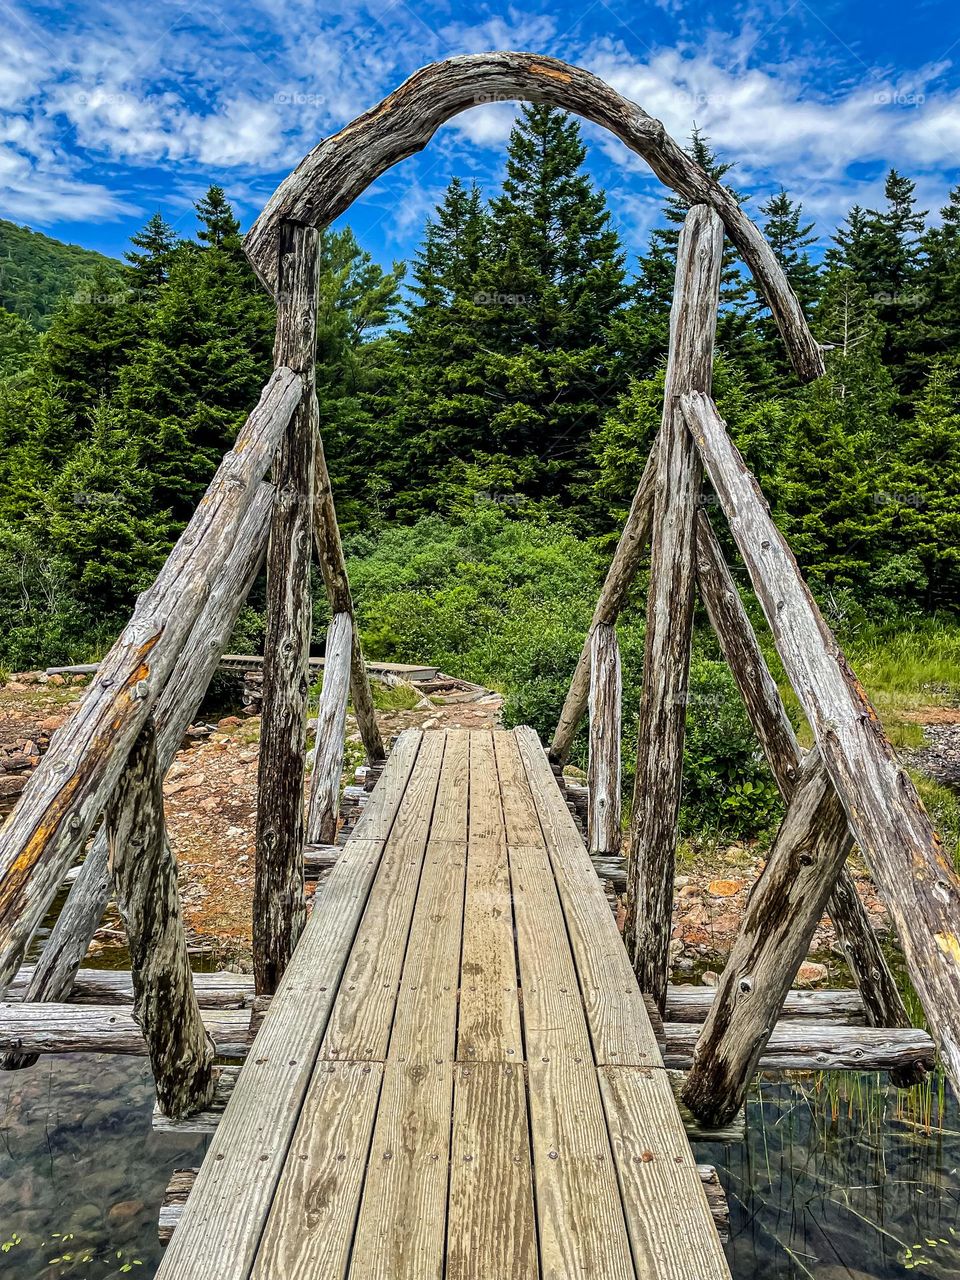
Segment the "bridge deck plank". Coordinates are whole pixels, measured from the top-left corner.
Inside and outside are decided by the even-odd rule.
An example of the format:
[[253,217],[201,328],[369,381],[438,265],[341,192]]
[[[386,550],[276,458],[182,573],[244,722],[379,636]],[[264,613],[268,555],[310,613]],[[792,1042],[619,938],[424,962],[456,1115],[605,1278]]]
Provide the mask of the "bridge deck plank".
[[541,1280],[588,1274],[596,1280],[668,1280],[694,1273],[702,1280],[730,1280],[648,1016],[598,881],[539,744],[532,733],[447,730],[401,739],[353,837],[318,895],[316,910],[226,1108],[157,1280],[406,1280],[484,1280],[492,1275]]

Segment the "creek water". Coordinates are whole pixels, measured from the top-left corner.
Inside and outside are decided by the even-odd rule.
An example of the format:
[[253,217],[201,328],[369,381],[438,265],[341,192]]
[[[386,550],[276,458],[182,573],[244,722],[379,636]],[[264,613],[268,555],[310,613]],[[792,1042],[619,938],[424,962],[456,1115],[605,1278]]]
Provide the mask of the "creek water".
[[[760,1082],[748,1103],[746,1141],[725,1146],[697,1145],[697,1159],[717,1165],[731,1205],[731,1238],[727,1253],[735,1280],[893,1280],[911,1271],[945,1280],[960,1273],[960,1109],[937,1082],[911,1095],[899,1094],[876,1075],[822,1075]],[[151,1278],[161,1258],[156,1232],[158,1208],[173,1169],[194,1166],[202,1159],[205,1140],[152,1133],[152,1081],[145,1060],[74,1055],[44,1059],[29,1071],[0,1075],[0,1273],[7,1280],[98,1280],[128,1274]]]

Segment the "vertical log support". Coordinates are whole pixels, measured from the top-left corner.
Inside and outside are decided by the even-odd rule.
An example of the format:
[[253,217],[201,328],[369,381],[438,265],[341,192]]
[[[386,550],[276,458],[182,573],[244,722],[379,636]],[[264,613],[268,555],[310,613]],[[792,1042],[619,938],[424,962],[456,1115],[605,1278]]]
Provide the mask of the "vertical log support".
[[588,775],[588,845],[591,855],[619,855],[621,844],[621,718],[622,684],[620,657],[615,626],[604,624],[594,630],[591,643],[591,671],[589,701],[590,725]]
[[681,785],[694,594],[696,517],[702,474],[701,463],[681,417],[679,396],[693,388],[704,390],[710,388],[722,261],[723,227],[716,213],[700,204],[689,211],[679,241],[662,425],[657,456],[643,680],[632,818],[625,939],[641,987],[663,1007],[667,985],[675,852]]
[[155,1079],[159,1107],[165,1115],[177,1119],[208,1106],[213,1097],[215,1048],[204,1028],[194,989],[180,907],[176,863],[166,836],[163,809],[162,782],[153,723],[148,721],[131,753],[126,770],[109,803],[105,817],[111,869],[119,908],[128,936],[134,992],[134,1015],[144,1034]]
[[806,586],[790,549],[771,519],[764,500],[709,397],[693,392],[682,397],[682,408],[750,576],[785,669],[807,717],[858,844],[876,880],[900,937],[908,970],[955,1090],[960,1090],[960,881],[906,770],[901,767],[875,713]]
[[339,785],[343,768],[347,709],[350,687],[353,629],[352,619],[348,613],[337,613],[332,619],[327,633],[321,697],[318,713],[307,826],[307,842],[313,844],[333,844],[336,840],[338,817]]
[[[780,793],[789,804],[796,788],[803,755],[778,689],[764,659],[760,645],[706,513],[702,511],[698,518],[697,551],[697,582],[704,604]],[[827,908],[862,1000],[868,1023],[880,1027],[909,1027],[911,1022],[893,974],[843,859]],[[918,1083],[926,1074],[922,1066],[912,1065],[891,1071],[891,1079],[901,1088]],[[854,845],[853,835],[848,833],[848,852]]]
[[267,558],[267,599],[260,753],[259,758],[253,939],[255,987],[260,995],[274,992],[305,924],[303,865],[304,823],[303,794],[306,759],[306,721],[309,687],[309,653],[312,607],[310,583],[312,507],[317,429],[315,364],[319,233],[313,228],[284,223],[280,245],[280,265],[274,362],[295,369],[304,380],[304,394],[278,451],[274,472],[276,493]]

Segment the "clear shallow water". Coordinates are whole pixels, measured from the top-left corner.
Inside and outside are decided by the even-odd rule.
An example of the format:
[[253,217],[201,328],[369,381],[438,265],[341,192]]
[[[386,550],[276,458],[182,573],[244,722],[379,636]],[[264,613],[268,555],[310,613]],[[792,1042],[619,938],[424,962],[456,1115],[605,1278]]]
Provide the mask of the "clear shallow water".
[[[892,1280],[916,1274],[945,1279],[960,1274],[960,1108],[931,1089],[907,1100],[874,1076],[824,1075],[760,1084],[748,1104],[748,1142],[726,1146],[697,1145],[697,1159],[717,1165],[731,1204],[731,1241],[727,1251],[735,1280]],[[130,1273],[149,1280],[162,1256],[156,1235],[158,1208],[172,1169],[199,1164],[206,1140],[152,1133],[152,1084],[145,1060],[74,1055],[43,1060],[30,1071],[0,1074],[0,1247],[20,1237],[0,1258],[3,1280],[101,1280]]]

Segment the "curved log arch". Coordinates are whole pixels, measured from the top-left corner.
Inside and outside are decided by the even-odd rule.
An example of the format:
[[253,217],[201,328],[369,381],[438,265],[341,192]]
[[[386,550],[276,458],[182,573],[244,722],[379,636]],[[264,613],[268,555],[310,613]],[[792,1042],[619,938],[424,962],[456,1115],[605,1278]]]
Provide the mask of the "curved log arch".
[[606,128],[646,161],[664,184],[692,203],[707,203],[719,214],[727,233],[745,260],[777,323],[797,376],[806,382],[823,375],[823,358],[777,259],[761,233],[722,186],[704,172],[667,133],[662,123],[588,71],[552,58],[522,52],[494,52],[450,58],[419,69],[389,96],[313,149],[277,189],[245,238],[245,254],[268,291],[276,293],[281,222],[292,221],[323,228],[346,209],[375,179],[399,161],[423,149],[441,124],[467,109],[494,101],[522,99],[558,106]]

